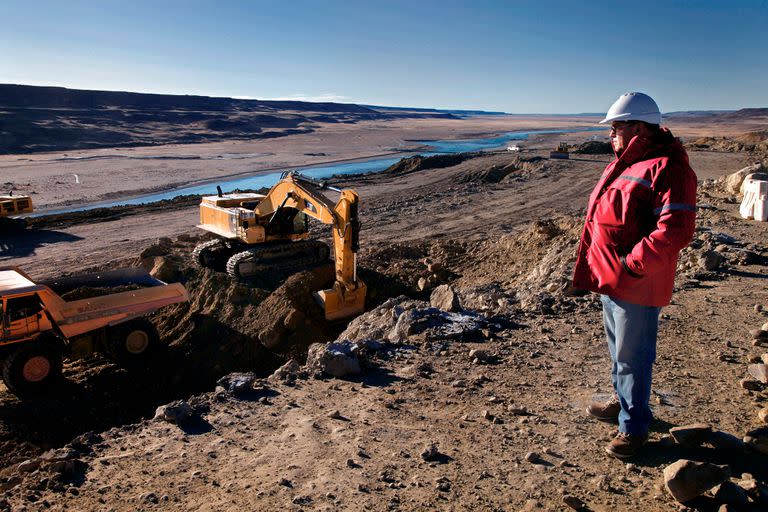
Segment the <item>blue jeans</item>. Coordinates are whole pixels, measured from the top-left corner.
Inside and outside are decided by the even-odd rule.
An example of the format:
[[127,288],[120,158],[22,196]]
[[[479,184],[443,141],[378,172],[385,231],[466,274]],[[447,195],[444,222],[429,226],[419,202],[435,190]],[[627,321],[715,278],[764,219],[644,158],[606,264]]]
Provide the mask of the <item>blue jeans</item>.
[[621,411],[619,415],[619,430],[630,435],[646,435],[652,418],[652,413],[649,406],[652,378],[652,367],[655,359],[658,327],[658,319],[661,308],[634,304],[605,295],[601,295],[605,331],[612,363],[612,382],[621,404]]

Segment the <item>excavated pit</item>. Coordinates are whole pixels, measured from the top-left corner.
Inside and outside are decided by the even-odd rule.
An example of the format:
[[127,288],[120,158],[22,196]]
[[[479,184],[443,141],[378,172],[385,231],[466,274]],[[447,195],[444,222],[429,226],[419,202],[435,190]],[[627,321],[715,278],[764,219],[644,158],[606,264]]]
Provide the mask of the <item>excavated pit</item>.
[[[99,354],[76,360],[65,360],[63,381],[48,395],[22,401],[13,399],[0,403],[5,431],[0,431],[0,457],[3,467],[20,462],[48,448],[63,444],[88,431],[99,431],[134,422],[152,415],[157,406],[199,392],[212,389],[219,378],[231,372],[248,371],[266,377],[292,357],[303,362],[311,343],[332,341],[346,326],[346,322],[327,323],[321,308],[314,300],[312,292],[328,287],[334,281],[331,263],[291,275],[276,274],[245,284],[236,282],[225,274],[192,266],[186,257],[198,239],[183,238],[175,241],[165,239],[143,251],[135,263],[155,272],[159,267],[165,281],[181,281],[190,293],[190,302],[167,306],[149,317],[160,333],[163,344],[144,370],[128,372]],[[365,279],[376,304],[406,289],[403,285],[373,270],[361,269],[361,278]],[[74,300],[132,289],[131,285],[114,288],[80,287],[66,291],[66,298]]]

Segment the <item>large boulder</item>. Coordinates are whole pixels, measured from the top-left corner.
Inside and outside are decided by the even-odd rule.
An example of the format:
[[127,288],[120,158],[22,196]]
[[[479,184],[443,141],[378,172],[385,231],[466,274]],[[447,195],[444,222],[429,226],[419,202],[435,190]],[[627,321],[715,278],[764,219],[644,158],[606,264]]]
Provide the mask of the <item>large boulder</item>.
[[748,367],[748,371],[751,376],[756,379],[760,382],[764,384],[768,384],[768,365],[764,364],[750,364]]
[[419,308],[409,310],[400,315],[394,328],[389,335],[389,341],[395,343],[405,343],[411,337],[418,337],[428,340],[440,339],[447,340],[470,341],[477,340],[482,337],[482,329],[487,326],[487,322],[476,314],[470,313],[456,313],[444,311],[433,307]]
[[702,494],[727,480],[730,475],[727,466],[719,466],[714,464],[681,459],[665,468],[663,473],[666,488],[676,501],[684,503]]
[[713,271],[717,269],[725,262],[725,258],[718,252],[713,250],[709,250],[702,253],[699,257],[698,264],[701,269],[708,271]]
[[758,452],[768,456],[768,427],[763,427],[759,427],[747,432],[743,439],[744,444]]
[[359,374],[361,370],[360,362],[358,357],[359,351],[359,346],[347,341],[345,342],[334,342],[326,344],[316,343],[310,346],[307,357],[306,368],[309,373],[317,376],[328,375],[335,377],[341,377],[349,375]]
[[449,285],[440,285],[433,290],[430,296],[430,306],[446,311],[455,312],[461,309],[459,298],[454,289]]
[[711,426],[707,424],[693,424],[684,426],[674,427],[669,430],[670,433],[677,443],[684,445],[695,446],[699,446],[706,441],[708,441],[712,432]]
[[426,302],[410,299],[403,295],[398,297],[389,299],[374,309],[359,316],[352,320],[344,331],[338,336],[337,341],[363,342],[374,341],[383,341],[388,339],[400,316],[408,310],[427,306]]
[[729,175],[725,179],[725,187],[726,191],[732,194],[739,194],[743,183],[747,175],[755,173],[764,172],[765,170],[764,166],[760,163],[756,163]]

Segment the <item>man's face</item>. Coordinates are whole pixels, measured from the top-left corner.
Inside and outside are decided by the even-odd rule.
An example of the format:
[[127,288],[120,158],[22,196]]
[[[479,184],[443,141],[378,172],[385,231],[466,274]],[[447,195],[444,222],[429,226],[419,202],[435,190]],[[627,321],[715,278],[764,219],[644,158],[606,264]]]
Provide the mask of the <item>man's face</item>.
[[631,121],[614,121],[611,126],[610,135],[610,141],[613,148],[617,155],[620,156],[626,148],[633,137],[641,133],[643,127],[642,123]]

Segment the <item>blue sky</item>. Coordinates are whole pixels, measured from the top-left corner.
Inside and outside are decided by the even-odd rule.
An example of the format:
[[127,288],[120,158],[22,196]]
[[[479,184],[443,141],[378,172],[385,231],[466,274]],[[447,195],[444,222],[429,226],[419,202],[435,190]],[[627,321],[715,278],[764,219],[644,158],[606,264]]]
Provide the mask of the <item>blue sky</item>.
[[568,113],[605,111],[619,94],[633,89],[654,95],[663,111],[768,107],[768,0],[590,2],[449,0],[324,1],[80,0],[0,0],[0,83],[67,86],[74,88],[275,99],[290,98],[397,106],[499,110],[516,113]]

